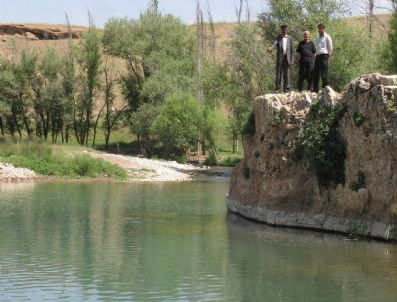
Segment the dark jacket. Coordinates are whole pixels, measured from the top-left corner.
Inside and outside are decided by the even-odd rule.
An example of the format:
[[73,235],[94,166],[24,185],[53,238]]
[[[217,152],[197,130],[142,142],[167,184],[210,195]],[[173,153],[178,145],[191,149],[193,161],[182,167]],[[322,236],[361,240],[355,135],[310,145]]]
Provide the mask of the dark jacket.
[[301,41],[300,42],[296,51],[299,53],[300,57],[300,63],[307,63],[305,62],[313,63],[316,51],[315,44],[311,41],[308,43],[307,44],[305,40]]
[[[278,64],[282,64],[284,54],[282,45],[283,37],[280,33],[276,38],[276,48],[277,52],[276,57],[277,55],[277,59],[276,63]],[[287,50],[286,48],[287,56],[287,60],[290,66],[293,62],[294,58],[294,54],[293,41],[291,36],[287,35]]]

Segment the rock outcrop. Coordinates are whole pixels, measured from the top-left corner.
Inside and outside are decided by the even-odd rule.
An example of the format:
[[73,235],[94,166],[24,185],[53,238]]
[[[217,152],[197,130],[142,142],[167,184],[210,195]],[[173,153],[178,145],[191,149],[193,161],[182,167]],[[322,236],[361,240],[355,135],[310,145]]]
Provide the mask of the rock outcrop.
[[0,163],[0,183],[3,182],[23,181],[32,180],[36,178],[36,173],[28,169],[24,168],[17,168],[12,165],[8,164]]
[[343,94],[338,94],[328,87],[318,94],[312,93],[269,94],[257,98],[254,105],[255,123],[255,132],[244,136],[244,160],[234,169],[231,179],[230,190],[226,201],[228,209],[248,218],[271,224],[314,229],[379,238],[387,240],[397,240],[397,76],[383,76],[379,74],[363,75],[351,83]]
[[80,28],[76,28],[72,27],[70,32],[67,27],[38,25],[32,24],[0,24],[0,34],[9,35],[20,36],[25,37],[30,40],[51,40],[66,39],[71,37],[76,39],[80,37],[83,32]]

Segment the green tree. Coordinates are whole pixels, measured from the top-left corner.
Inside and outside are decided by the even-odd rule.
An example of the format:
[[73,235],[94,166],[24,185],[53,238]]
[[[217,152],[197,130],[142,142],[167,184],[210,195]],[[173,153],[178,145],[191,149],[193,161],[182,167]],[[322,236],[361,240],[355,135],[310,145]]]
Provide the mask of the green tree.
[[229,42],[232,51],[229,60],[231,63],[230,70],[227,74],[227,82],[224,86],[224,96],[230,113],[229,120],[229,126],[233,143],[233,153],[238,152],[238,142],[244,125],[252,108],[253,102],[256,96],[265,94],[272,85],[274,72],[272,58],[266,55],[263,45],[259,38],[258,27],[246,23],[242,23],[235,28],[232,38]]
[[[116,96],[115,91],[118,81],[118,73],[113,69],[114,63],[112,59],[109,63],[109,57],[107,57],[106,62],[103,69],[104,80],[103,81],[103,86],[104,104],[100,112],[97,117],[97,121],[99,120],[100,114],[104,110],[104,118],[102,124],[102,128],[104,132],[105,136],[105,146],[108,150],[111,132],[117,127],[127,107],[118,108],[115,103]],[[95,138],[93,144],[93,146],[95,142]]]
[[103,38],[103,42],[107,53],[125,59],[127,74],[122,76],[124,96],[129,103],[132,111],[136,110],[141,104],[149,101],[156,102],[161,102],[168,96],[174,93],[179,92],[190,86],[189,75],[194,72],[193,57],[193,39],[188,27],[172,15],[163,15],[150,9],[140,15],[139,20],[134,20],[114,18],[109,20],[106,24]]
[[141,148],[146,157],[147,156],[150,157],[152,153],[152,143],[150,137],[152,134],[152,126],[154,122],[158,115],[159,107],[151,103],[145,103],[140,106],[136,111],[132,113],[131,120],[131,129],[134,134],[141,138]]
[[27,79],[21,67],[21,62],[14,62],[3,60],[0,65],[0,100],[2,112],[1,123],[1,131],[4,136],[5,128],[7,128],[13,137],[16,131],[22,139],[22,125],[20,121],[22,116],[23,123],[29,136],[31,135],[30,123],[28,113],[30,106],[30,98]]
[[391,18],[390,20],[390,24],[391,30],[389,36],[389,42],[384,48],[383,55],[384,61],[386,68],[385,68],[389,73],[394,74],[397,72],[397,13],[394,13]]
[[76,138],[79,144],[84,145],[88,145],[89,132],[92,125],[92,117],[96,96],[100,88],[101,54],[102,56],[100,38],[97,30],[93,24],[91,24],[88,31],[82,36],[81,45],[78,50],[77,59],[78,70],[80,71],[78,78],[80,88],[79,95],[79,99],[74,108],[74,126]]
[[202,125],[202,110],[196,98],[185,94],[179,94],[167,98],[164,103],[160,106],[159,113],[153,124],[152,129],[153,133],[158,135],[160,141],[164,144],[167,155],[169,155],[174,152],[178,155],[188,151],[189,148],[195,146],[199,139],[199,135]]
[[275,37],[279,32],[280,25],[284,24],[288,24],[290,33],[293,37],[300,37],[304,30],[316,30],[317,26],[320,22],[325,23],[332,19],[345,16],[349,11],[347,4],[347,1],[339,0],[265,0],[267,8],[264,12],[260,13],[258,17],[258,25],[262,30],[262,34],[266,41],[273,41]]

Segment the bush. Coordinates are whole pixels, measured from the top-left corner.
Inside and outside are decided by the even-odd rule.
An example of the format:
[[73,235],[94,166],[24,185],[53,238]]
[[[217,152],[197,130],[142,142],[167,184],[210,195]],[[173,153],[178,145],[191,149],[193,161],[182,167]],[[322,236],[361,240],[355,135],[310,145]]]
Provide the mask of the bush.
[[236,155],[226,156],[222,161],[221,159],[220,164],[221,166],[232,167],[236,166],[240,161],[241,163],[242,158],[240,156]]
[[294,159],[299,160],[303,158],[309,161],[311,169],[315,172],[318,181],[320,185],[344,183],[345,179],[344,172],[344,163],[346,156],[346,148],[345,143],[340,136],[338,130],[338,125],[339,121],[343,116],[346,111],[345,107],[331,108],[324,106],[319,103],[317,103],[312,106],[309,120],[305,125],[295,149]]
[[356,192],[361,188],[365,188],[365,175],[363,171],[359,170],[357,174],[357,180],[352,183],[351,186],[352,190]]
[[218,164],[218,159],[215,153],[211,152],[207,158],[206,159],[204,163],[204,165],[211,166],[217,166]]
[[67,157],[62,154],[53,154],[51,146],[43,144],[31,143],[24,143],[22,144],[6,144],[2,146],[0,153],[0,161],[12,164],[17,167],[21,167],[29,169],[41,175],[54,176],[61,176],[78,177],[82,176],[97,177],[101,176],[110,177],[127,178],[127,172],[123,169],[116,165],[111,164],[101,159],[96,159],[86,155],[80,155],[70,158]]
[[353,115],[353,119],[354,123],[357,127],[359,127],[364,123],[365,119],[363,115],[360,111],[355,111]]
[[182,94],[172,96],[166,99],[159,109],[159,113],[152,127],[153,132],[158,135],[159,140],[164,144],[167,153],[174,152],[178,154],[182,153],[187,149],[195,145],[199,139],[199,134],[202,124],[202,111],[197,99],[189,95]]
[[249,116],[247,121],[244,126],[242,132],[243,135],[255,135],[256,131],[255,126],[255,116],[254,112],[251,112]]
[[179,155],[176,159],[177,162],[181,164],[186,164],[187,162],[187,155],[185,154],[181,154],[183,155]]

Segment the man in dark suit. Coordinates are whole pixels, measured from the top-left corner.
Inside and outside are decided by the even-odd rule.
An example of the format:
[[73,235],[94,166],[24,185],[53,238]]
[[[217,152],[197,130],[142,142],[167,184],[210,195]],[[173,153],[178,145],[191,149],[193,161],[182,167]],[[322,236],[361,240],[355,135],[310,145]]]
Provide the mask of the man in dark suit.
[[267,49],[270,54],[274,48],[277,50],[276,57],[277,55],[276,66],[276,71],[275,90],[278,91],[281,89],[281,81],[283,78],[283,92],[290,92],[290,82],[289,84],[290,74],[289,67],[293,64],[294,56],[293,42],[292,37],[288,35],[288,25],[281,25],[281,32],[276,38],[272,46]]
[[314,61],[316,50],[314,43],[310,39],[310,32],[305,30],[304,34],[304,38],[299,44],[296,51],[297,53],[297,60],[299,63],[299,69],[298,88],[299,92],[303,90],[303,82],[307,78],[308,90],[313,90],[313,85],[312,87]]

